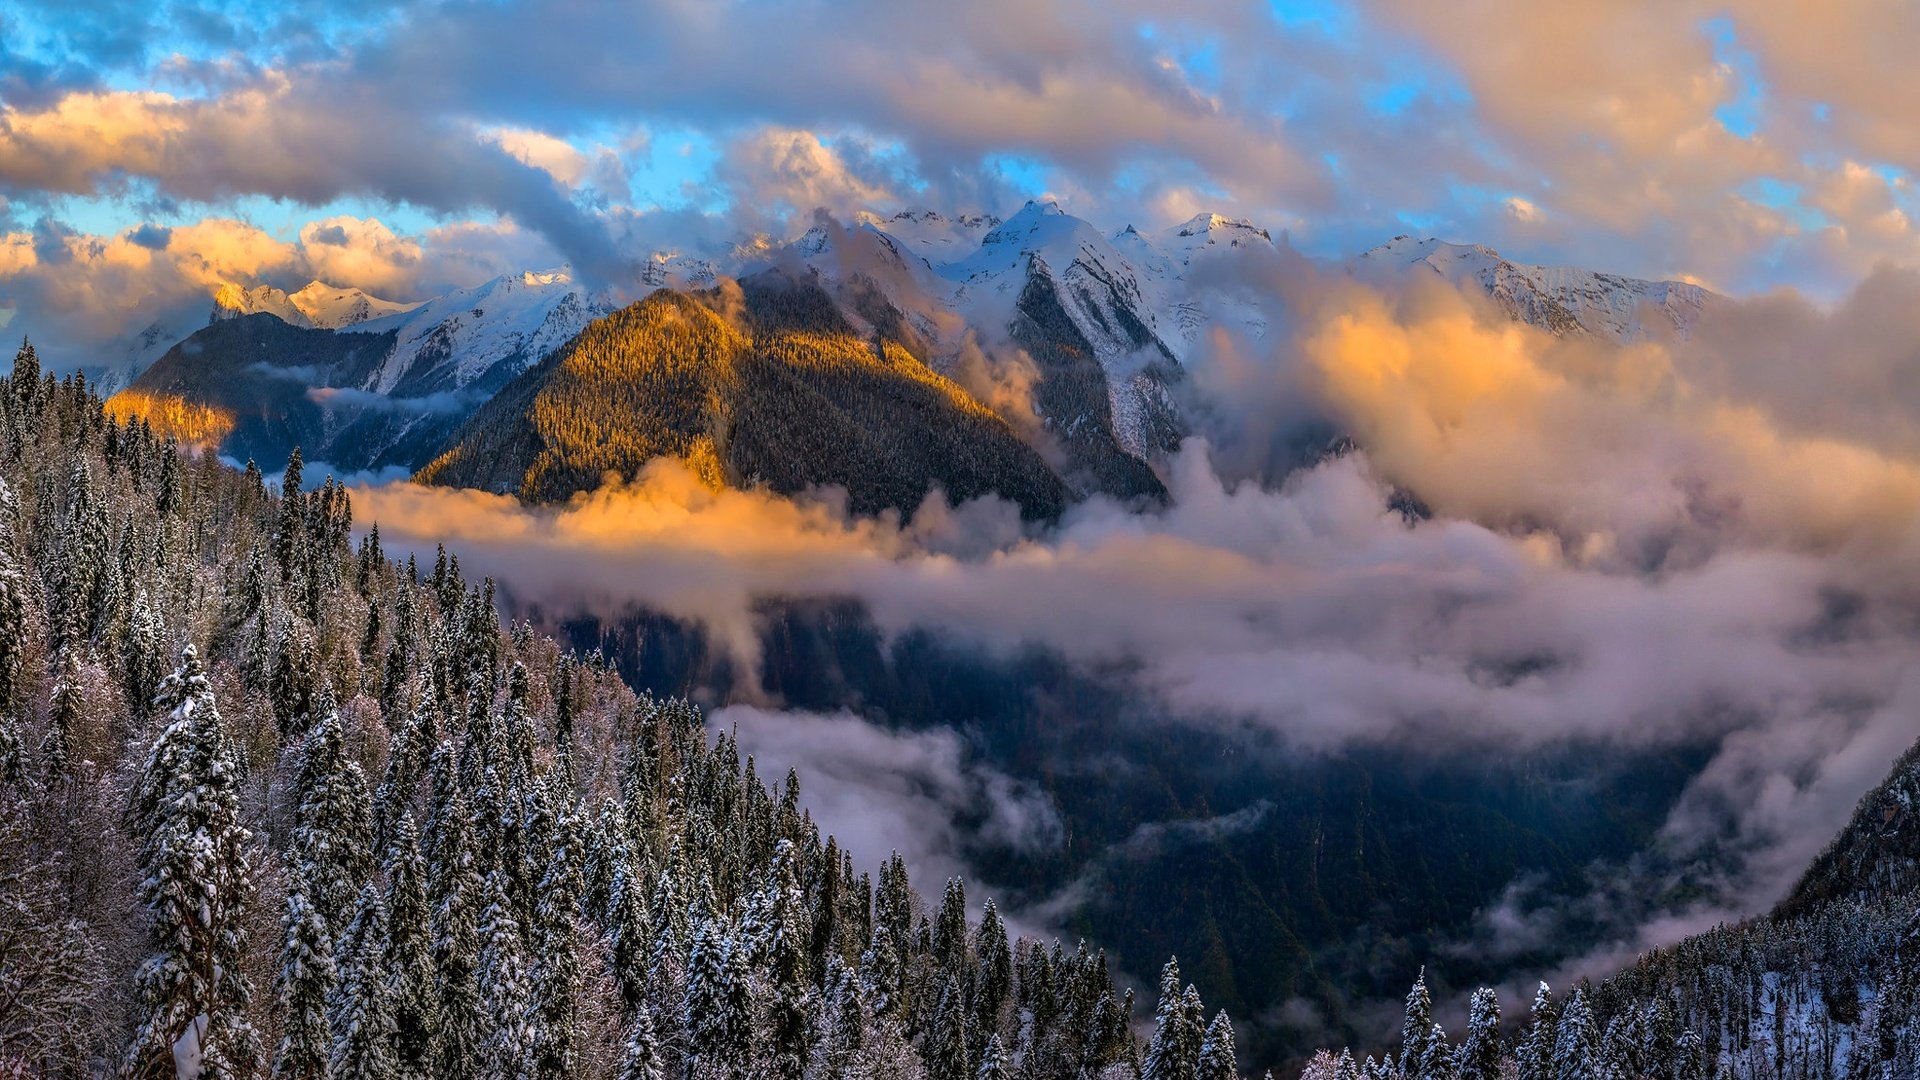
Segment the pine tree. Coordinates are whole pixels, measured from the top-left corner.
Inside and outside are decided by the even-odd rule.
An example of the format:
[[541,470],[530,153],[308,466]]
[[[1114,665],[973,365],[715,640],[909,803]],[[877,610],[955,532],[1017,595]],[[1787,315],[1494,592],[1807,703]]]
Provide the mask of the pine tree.
[[123,684],[128,702],[133,706],[133,718],[137,721],[144,717],[150,689],[161,679],[164,660],[160,626],[145,590],[136,592],[129,621],[123,677]]
[[504,1080],[530,1075],[533,1070],[532,992],[525,971],[521,931],[506,894],[505,878],[497,871],[488,876],[485,889],[488,900],[478,930],[483,943],[479,971],[480,995],[486,1007],[487,1035],[481,1055],[482,1067],[478,1075]]
[[608,966],[620,996],[623,1009],[628,1017],[644,1006],[648,987],[650,962],[656,934],[630,854],[622,847],[616,851],[608,919]]
[[327,1006],[336,975],[330,934],[325,920],[308,900],[300,867],[289,867],[289,886],[282,923],[284,934],[281,965],[276,985],[284,1021],[282,1039],[272,1067],[276,1080],[324,1080],[328,1078],[332,1038]]
[[253,882],[247,852],[253,837],[240,823],[239,781],[235,758],[205,673],[192,646],[186,647],[179,667],[162,682],[156,702],[169,719],[153,746],[134,792],[129,821],[140,844],[140,893],[156,953],[142,965],[135,979],[143,1016],[130,1055],[129,1074],[142,1078],[172,1075],[180,1062],[198,1062],[197,1074],[210,1080],[248,1075],[260,1057],[256,1035],[245,1013],[252,994],[244,973],[247,905]]
[[386,858],[388,930],[384,962],[394,1020],[394,1055],[397,1078],[423,1078],[433,1075],[435,1042],[439,1027],[439,1001],[434,979],[429,903],[424,884],[426,868],[420,853],[411,814],[401,816]]
[[25,779],[25,754],[19,721],[9,713],[0,711],[0,789],[12,789],[23,783]]
[[437,1051],[439,1076],[465,1076],[477,1073],[488,1017],[478,983],[480,940],[476,920],[477,909],[484,896],[484,884],[476,872],[466,839],[467,811],[453,772],[451,746],[443,742],[432,758],[433,816],[429,817],[428,848],[429,859],[428,898],[432,911],[432,964],[439,998]]
[[989,1039],[999,1030],[1001,1014],[1011,995],[1013,978],[1012,958],[1006,930],[993,900],[989,897],[985,902],[981,921],[974,935],[974,952],[977,958],[978,972],[975,982],[975,1010],[974,1027],[977,1039]]
[[578,1022],[580,984],[578,910],[579,879],[570,824],[562,820],[552,831],[547,846],[546,870],[538,888],[539,900],[535,916],[534,937],[538,950],[533,979],[535,1012],[538,1020],[535,1032],[535,1055],[539,1075],[557,1080],[571,1075],[575,1069],[574,1033]]
[[1232,1026],[1227,1013],[1223,1010],[1218,1012],[1206,1028],[1196,1067],[1196,1080],[1233,1080],[1237,1075],[1237,1054]]
[[767,1024],[774,1074],[782,1080],[801,1080],[809,1058],[811,1000],[804,904],[794,872],[792,843],[784,839],[778,842],[769,877],[766,925],[758,930],[766,960]]
[[335,1038],[330,1070],[334,1080],[388,1080],[398,1074],[393,1052],[395,1029],[394,1007],[384,960],[388,927],[386,907],[374,885],[368,882],[361,891],[353,921],[342,938],[342,951],[346,960],[331,1016]]
[[1430,1027],[1428,1036],[1423,1046],[1417,1076],[1422,1080],[1455,1080],[1456,1051],[1450,1046],[1442,1026],[1436,1022]]
[[77,648],[69,647],[62,651],[59,676],[51,693],[46,726],[39,750],[43,775],[49,782],[65,777],[70,767],[74,729],[83,709],[80,665]]
[[298,798],[291,847],[308,871],[313,901],[322,912],[351,911],[354,898],[371,872],[372,840],[370,801],[356,763],[347,760],[339,716],[329,709],[307,733],[296,783]]
[[[15,563],[6,538],[0,538],[0,711],[10,711],[18,701],[22,661],[28,644],[27,585]],[[131,700],[145,700],[159,681],[159,673],[155,672],[152,678],[142,681],[128,694]]]
[[1431,1001],[1422,969],[1405,999],[1401,1052],[1398,1063],[1400,1071],[1412,1080],[1426,1080],[1420,1070],[1432,1029]]
[[1527,1031],[1516,1048],[1516,1080],[1555,1080],[1554,1052],[1559,1016],[1559,1010],[1548,985],[1542,981],[1538,986],[1532,1003]]
[[737,969],[726,928],[701,904],[692,950],[689,956],[682,1024],[689,1037],[688,1076],[694,1080],[735,1076],[744,1066],[750,1050],[751,1020],[740,1008],[744,989],[736,984]]
[[1577,987],[1561,1013],[1557,1024],[1553,1053],[1554,1080],[1606,1080],[1601,1065],[1601,1035],[1589,1004],[1584,987]]
[[1198,1066],[1197,1049],[1201,1036],[1188,1030],[1190,1020],[1180,986],[1180,975],[1176,959],[1170,958],[1162,970],[1155,1026],[1143,1065],[1142,1080],[1187,1080]]
[[656,1036],[649,1007],[643,1003],[633,1010],[627,1023],[624,1049],[618,1080],[667,1080],[667,1067],[665,1058]]
[[968,1006],[959,975],[948,976],[937,1001],[928,1045],[925,1050],[929,1080],[970,1080],[972,1072],[969,1053]]
[[850,1079],[867,1076],[865,1054],[867,1042],[867,1011],[857,973],[846,968],[835,958],[830,958],[825,1002],[821,1025],[824,1030],[814,1046],[812,1060],[807,1074],[809,1080]]
[[1502,1048],[1500,1034],[1500,1008],[1497,994],[1489,988],[1479,988],[1471,997],[1467,1040],[1460,1048],[1457,1072],[1460,1080],[1499,1080]]
[[990,1036],[982,1053],[980,1066],[975,1076],[975,1080],[1013,1080],[1014,1074],[1012,1063],[1002,1044],[998,1034]]

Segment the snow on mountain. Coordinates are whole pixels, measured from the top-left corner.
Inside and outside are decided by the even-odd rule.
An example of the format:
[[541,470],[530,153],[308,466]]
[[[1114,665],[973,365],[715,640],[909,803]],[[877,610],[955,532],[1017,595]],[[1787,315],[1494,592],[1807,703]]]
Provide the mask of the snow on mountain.
[[477,286],[453,291],[406,311],[358,323],[346,329],[355,333],[396,333],[395,347],[362,388],[399,398],[475,388],[490,392],[577,334],[588,323],[614,310],[608,298],[590,295],[565,268],[547,271],[502,275]]
[[1488,247],[1401,236],[1359,255],[1349,266],[1361,276],[1431,272],[1456,285],[1477,285],[1514,318],[1558,334],[1580,333],[1620,344],[1666,333],[1685,337],[1715,294],[1699,286],[1678,281],[1652,281],[1570,267],[1537,266],[1512,262]]
[[950,217],[928,209],[902,211],[889,217],[866,213],[857,216],[856,224],[869,226],[894,238],[910,252],[936,267],[965,258],[978,249],[984,237],[1003,223],[994,215],[959,215]]
[[215,292],[209,322],[261,313],[271,314],[292,325],[304,328],[312,328],[313,324],[309,316],[297,306],[286,291],[269,285],[246,287],[231,283],[222,283]]
[[666,287],[688,289],[702,289],[712,287],[720,274],[712,261],[694,256],[668,252],[656,252],[651,255],[640,273],[643,284],[652,288]]
[[386,300],[352,287],[337,287],[315,280],[291,294],[270,285],[247,287],[225,282],[215,292],[209,322],[261,313],[271,314],[291,325],[304,328],[339,329],[372,319],[409,311],[419,305]]
[[1155,238],[1158,248],[1183,268],[1190,266],[1196,256],[1204,256],[1225,249],[1245,247],[1272,247],[1272,241],[1269,232],[1244,219],[1231,219],[1215,213],[1202,213],[1181,224],[1162,232]]
[[335,287],[316,280],[290,295],[287,299],[317,328],[340,329],[373,319],[410,311],[420,305],[385,300],[353,287]]
[[[1146,277],[1091,224],[1063,212],[1055,202],[1029,201],[1021,211],[986,234],[975,253],[937,269],[955,286],[951,302],[978,325],[1006,325],[1033,275],[1045,275],[1052,281],[1063,309],[1092,349],[1107,377],[1115,437],[1123,449],[1139,457],[1151,457],[1155,442],[1149,430],[1149,418],[1162,410],[1166,389],[1146,371],[1155,359],[1175,359],[1158,330],[1165,299],[1163,283]],[[1070,423],[1076,418],[1055,418]]]

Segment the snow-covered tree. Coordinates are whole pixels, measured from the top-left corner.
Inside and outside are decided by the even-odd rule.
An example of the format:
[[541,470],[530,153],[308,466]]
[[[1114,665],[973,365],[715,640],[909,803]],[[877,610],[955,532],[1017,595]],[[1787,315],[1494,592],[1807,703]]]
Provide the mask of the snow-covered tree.
[[135,983],[142,1016],[129,1058],[129,1073],[142,1078],[175,1074],[216,1080],[247,1075],[259,1062],[258,1040],[246,1011],[252,996],[243,961],[247,946],[247,911],[253,884],[248,852],[253,837],[240,822],[239,782],[235,756],[210,685],[192,645],[183,649],[180,666],[161,683],[155,705],[167,713],[166,724],[150,750],[135,790],[128,820],[140,842],[140,895],[155,952],[140,968]]
[[330,930],[308,898],[301,867],[289,867],[289,884],[282,921],[283,941],[280,969],[276,985],[283,1016],[282,1038],[273,1064],[273,1073],[277,1080],[327,1080],[333,1040],[327,1008],[336,975]]
[[1601,1048],[1601,1035],[1584,987],[1576,987],[1560,1014],[1556,1027],[1553,1054],[1554,1080],[1608,1080],[1602,1067]]
[[1227,1013],[1223,1010],[1218,1012],[1206,1028],[1195,1071],[1196,1080],[1233,1080],[1237,1075],[1237,1054],[1232,1025]]
[[399,1074],[394,1056],[395,1015],[385,958],[388,923],[386,905],[371,881],[361,890],[354,917],[342,937],[341,949],[344,965],[331,1012],[334,1042],[330,1073],[335,1080],[387,1080]]
[[1497,994],[1489,988],[1479,988],[1473,994],[1470,1001],[1468,1035],[1459,1052],[1457,1072],[1460,1080],[1500,1080],[1502,1049],[1500,1030],[1500,1008]]

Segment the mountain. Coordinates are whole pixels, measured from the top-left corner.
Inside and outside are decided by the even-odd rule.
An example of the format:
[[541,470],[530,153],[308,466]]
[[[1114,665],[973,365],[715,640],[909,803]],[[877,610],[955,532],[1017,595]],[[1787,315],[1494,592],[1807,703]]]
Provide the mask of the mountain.
[[[1017,352],[1015,380],[1026,400],[998,404],[1039,420],[1020,429],[1050,460],[1073,498],[1100,493],[1126,500],[1166,496],[1154,467],[1194,425],[1183,404],[1188,363],[1203,362],[1207,335],[1216,327],[1259,341],[1280,312],[1253,260],[1277,250],[1271,234],[1252,222],[1204,212],[1164,230],[1104,232],[1049,201],[1030,201],[1008,219],[922,210],[857,215],[849,226],[822,217],[791,241],[759,237],[716,258],[660,251],[643,263],[632,289],[702,293],[722,282],[772,271],[816,284],[854,337],[889,341],[933,373],[977,386],[979,345],[1002,357]],[[332,367],[309,401],[278,389],[260,401],[242,402],[235,395],[258,381],[202,390],[177,360],[164,380],[182,400],[247,415],[301,417],[302,436],[326,440],[306,448],[342,470],[425,466],[456,426],[482,404],[617,306],[612,294],[593,291],[563,269],[509,274],[411,306],[316,282],[290,294],[270,286],[224,286],[215,297],[212,321],[266,314],[293,328],[382,339],[387,353],[370,366]],[[1399,237],[1344,264],[1362,278],[1396,281],[1423,274],[1484,292],[1513,317],[1549,330],[1619,341],[1686,331],[1713,297],[1698,286],[1512,262],[1483,247]],[[287,439],[266,437],[258,424],[236,423],[224,447],[230,454],[271,457]],[[130,347],[128,367],[144,367],[168,347],[166,324],[156,323]],[[294,373],[310,365],[242,349],[246,361]],[[180,343],[218,352],[244,344],[238,337],[204,338]]]
[[1748,1080],[1920,1076],[1920,812],[1920,742],[1898,758],[1886,780],[1862,799],[1848,824],[1814,860],[1790,894],[1769,914],[1709,931],[1647,954],[1596,989],[1594,1000],[1604,1026],[1663,1011],[1702,1038],[1712,1075]]
[[[354,530],[351,496],[334,483],[271,492],[260,479],[106,418],[84,382],[42,380],[25,349],[0,403],[0,488],[10,497],[0,558],[0,971],[5,983],[2,1061],[6,1075],[173,1077],[327,1075],[330,1053],[368,1077],[974,1077],[971,1054],[1005,1077],[1014,1051],[1032,1076],[1114,1076],[1143,1054],[1130,1026],[1133,997],[1095,948],[1067,949],[1012,932],[980,884],[906,865],[915,823],[903,815],[853,850],[813,821],[811,785],[836,781],[808,767],[764,780],[731,724],[708,724],[690,702],[638,694],[596,655],[574,652],[522,622],[506,630],[492,583],[464,580],[456,553],[425,569]],[[320,334],[257,313],[231,322],[253,334]],[[903,783],[930,774],[904,761]]]
[[1488,247],[1401,236],[1361,254],[1349,266],[1362,275],[1432,273],[1455,285],[1478,286],[1512,317],[1558,335],[1579,334],[1622,344],[1651,336],[1686,335],[1715,295],[1708,290],[1686,282],[1646,280],[1576,268],[1539,266],[1510,262]]
[[[308,457],[345,472],[409,465],[442,439],[460,417],[426,406],[408,408],[360,392],[340,389],[362,383],[394,347],[393,332],[349,334],[292,325],[274,315],[263,312],[219,320],[176,345],[106,404],[111,414],[144,416],[158,431],[191,442],[211,441],[230,458],[250,458],[276,466],[298,445]],[[429,444],[419,451],[410,448],[419,439]]]
[[588,323],[610,312],[611,303],[588,292],[566,269],[501,275],[475,287],[453,291],[407,311],[353,325],[350,333],[394,334],[393,349],[360,389],[400,398],[452,392],[487,396],[571,338]]
[[460,428],[447,449],[417,474],[421,482],[515,492],[535,501],[555,501],[596,486],[607,472],[628,478],[656,456],[677,456],[715,487],[763,484],[783,494],[830,483],[847,489],[854,512],[914,511],[932,486],[941,487],[955,502],[995,492],[1017,502],[1029,517],[1054,517],[1064,510],[1066,491],[1041,458],[998,417],[891,338],[859,336],[818,282],[772,272],[742,280],[739,314],[723,318],[731,299],[717,290],[695,295],[664,289],[597,322],[508,385]]
[[221,285],[214,294],[210,322],[262,313],[273,315],[290,325],[306,328],[340,329],[373,319],[411,311],[419,305],[396,302],[375,297],[357,288],[336,287],[316,280],[291,294],[269,285],[245,287],[230,283]]
[[[561,270],[507,275],[415,305],[404,305],[316,282],[290,295],[268,286],[219,290],[212,321],[160,355],[109,402],[121,414],[137,412],[166,427],[184,415],[196,418],[191,431],[174,430],[183,439],[221,429],[220,450],[230,456],[277,464],[294,447],[342,472],[416,469],[430,459],[462,420],[503,385],[609,309]],[[232,422],[210,426],[185,406],[202,406]]]

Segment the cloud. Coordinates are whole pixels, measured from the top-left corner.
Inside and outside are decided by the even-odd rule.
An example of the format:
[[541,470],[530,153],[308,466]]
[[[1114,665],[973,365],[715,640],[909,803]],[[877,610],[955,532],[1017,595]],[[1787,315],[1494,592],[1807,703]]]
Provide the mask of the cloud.
[[[910,521],[848,518],[832,491],[795,501],[758,491],[711,491],[672,461],[554,509],[533,509],[501,496],[399,485],[356,491],[359,513],[395,545],[453,543],[472,572],[498,577],[507,594],[614,616],[634,604],[700,624],[751,671],[759,657],[759,601],[775,597],[856,599],[889,635],[917,628],[1007,656],[1036,645],[1086,669],[1128,679],[1180,723],[1268,729],[1302,753],[1362,744],[1512,751],[1546,747],[1717,748],[1678,804],[1655,855],[1712,867],[1699,917],[1770,903],[1904,737],[1920,599],[1920,484],[1888,405],[1887,436],[1848,437],[1793,414],[1773,374],[1720,372],[1713,362],[1758,329],[1713,328],[1694,341],[1605,346],[1518,328],[1476,299],[1425,285],[1387,293],[1281,260],[1291,290],[1261,342],[1224,338],[1193,360],[1219,450],[1195,440],[1167,463],[1168,508],[1140,514],[1094,499],[1049,529],[1021,529],[1010,508],[991,499],[953,508],[936,494]],[[1355,435],[1365,449],[1282,474],[1264,444],[1288,433],[1243,419],[1270,401],[1269,384],[1301,396],[1297,411]],[[1859,298],[1884,324],[1856,332],[1857,356],[1815,353],[1841,371],[1886,364],[1908,308]],[[1821,315],[1761,302],[1723,316],[1796,326],[1816,348]],[[1658,905],[1620,921],[1610,940],[1627,949],[1680,922]],[[1540,916],[1519,893],[1509,921]],[[1409,493],[1428,508],[1425,517],[1402,512]]]
[[[1029,785],[975,760],[959,734],[949,730],[891,731],[849,714],[828,715],[732,705],[709,714],[710,729],[735,731],[742,753],[754,758],[759,775],[774,782],[790,768],[801,774],[802,804],[825,834],[836,837],[859,866],[870,871],[897,849],[923,890],[956,876],[979,880],[969,866],[969,856],[981,849],[1043,853],[1060,847],[1065,834],[1053,802]],[[970,901],[977,906],[986,898],[976,890]]]
[[425,255],[419,238],[399,236],[378,219],[364,219],[346,215],[336,215],[303,224],[299,233],[299,246],[312,279],[357,287],[377,295],[418,296],[420,266]]

